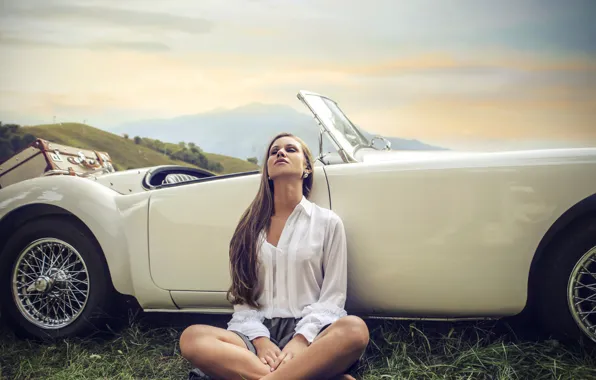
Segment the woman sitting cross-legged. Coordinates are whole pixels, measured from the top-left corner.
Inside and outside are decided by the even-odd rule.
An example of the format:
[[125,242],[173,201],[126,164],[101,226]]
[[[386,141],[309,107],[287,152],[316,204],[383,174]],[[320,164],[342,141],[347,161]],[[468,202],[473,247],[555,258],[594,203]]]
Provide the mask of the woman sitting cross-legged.
[[343,222],[335,212],[308,201],[313,182],[313,161],[311,153],[302,140],[290,134],[281,133],[270,142],[258,193],[241,218],[230,243],[230,264],[232,284],[228,295],[234,305],[234,312],[227,329],[204,325],[192,325],[183,332],[180,341],[181,354],[196,368],[191,372],[190,378],[237,379],[308,379],[353,378],[346,374],[364,352],[369,340],[369,331],[363,320],[355,316],[348,316],[344,309],[347,289],[347,246]]

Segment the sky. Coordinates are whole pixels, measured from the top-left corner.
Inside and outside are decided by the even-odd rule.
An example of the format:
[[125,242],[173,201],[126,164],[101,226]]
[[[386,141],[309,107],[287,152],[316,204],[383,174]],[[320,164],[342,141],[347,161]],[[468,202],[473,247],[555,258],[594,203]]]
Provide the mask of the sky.
[[27,124],[58,121],[83,121],[105,130],[127,121],[200,113],[221,108],[233,108],[256,102],[289,105],[305,113],[295,94],[302,88],[332,97],[356,124],[365,125],[367,130],[389,136],[412,138],[455,149],[501,149],[596,146],[596,1],[588,0],[453,0],[449,1],[343,0],[126,0],[0,0],[0,121]]

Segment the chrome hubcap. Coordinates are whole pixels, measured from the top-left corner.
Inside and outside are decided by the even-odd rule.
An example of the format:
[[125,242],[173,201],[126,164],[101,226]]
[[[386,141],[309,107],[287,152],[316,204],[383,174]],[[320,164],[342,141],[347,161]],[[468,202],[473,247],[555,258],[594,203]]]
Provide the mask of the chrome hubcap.
[[575,266],[570,276],[568,288],[568,300],[571,313],[576,322],[582,331],[591,339],[596,341],[596,247],[593,247],[581,257]]
[[30,322],[39,327],[46,329],[56,329],[65,327],[72,323],[83,311],[88,299],[90,287],[87,268],[82,258],[77,250],[69,244],[61,240],[52,238],[43,238],[35,241],[25,248],[18,256],[12,275],[12,290],[13,298],[20,313]]

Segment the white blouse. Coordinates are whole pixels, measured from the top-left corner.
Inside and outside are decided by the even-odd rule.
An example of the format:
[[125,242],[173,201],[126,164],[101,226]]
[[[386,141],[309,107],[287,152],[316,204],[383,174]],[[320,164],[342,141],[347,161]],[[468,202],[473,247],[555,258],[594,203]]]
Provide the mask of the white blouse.
[[228,324],[228,330],[240,332],[252,340],[261,336],[270,337],[270,331],[263,325],[264,318],[301,318],[296,326],[294,335],[301,334],[311,343],[323,327],[346,315],[345,306],[347,287],[347,249],[345,232],[342,221],[336,213],[312,203],[304,197],[288,218],[276,247],[267,242],[264,230],[259,236],[258,243],[261,266],[259,271],[261,292],[257,300],[262,309],[258,310],[248,305],[234,305],[234,313]]

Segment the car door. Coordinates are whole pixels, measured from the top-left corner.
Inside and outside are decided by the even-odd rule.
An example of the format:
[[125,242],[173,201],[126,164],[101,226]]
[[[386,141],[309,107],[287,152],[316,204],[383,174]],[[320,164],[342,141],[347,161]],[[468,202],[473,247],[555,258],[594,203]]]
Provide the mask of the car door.
[[[151,275],[156,285],[167,290],[225,292],[230,285],[229,266],[229,243],[240,217],[257,193],[261,177],[260,173],[217,178],[156,190],[151,197],[149,209],[149,250]],[[322,167],[315,167],[313,188],[311,193],[310,200],[323,207],[329,208],[329,193],[325,175]]]

